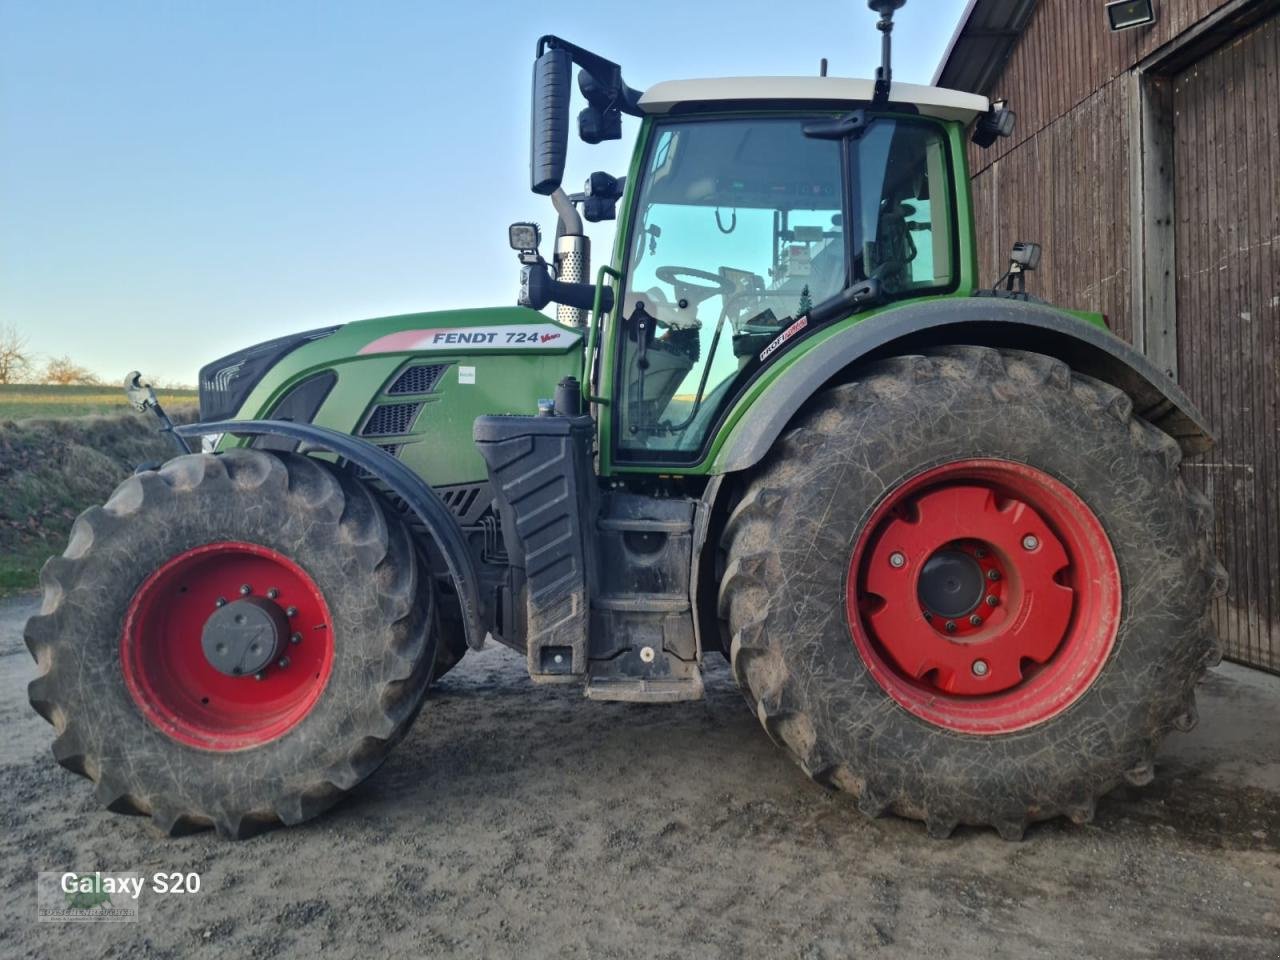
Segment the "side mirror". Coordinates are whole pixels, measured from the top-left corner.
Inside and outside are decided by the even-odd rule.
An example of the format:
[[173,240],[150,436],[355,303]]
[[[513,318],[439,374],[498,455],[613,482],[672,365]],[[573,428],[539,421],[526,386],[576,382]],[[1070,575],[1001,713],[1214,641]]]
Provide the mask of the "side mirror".
[[531,145],[530,167],[532,192],[543,195],[551,195],[561,185],[567,153],[572,59],[568,51],[554,47],[547,47],[535,61],[532,90]]
[[612,221],[616,219],[616,204],[625,191],[626,178],[616,178],[604,172],[594,172],[588,179],[584,187],[583,202],[583,217],[590,222]]
[[1008,108],[1007,101],[1001,100],[993,103],[989,111],[978,119],[972,137],[973,143],[982,148],[988,148],[1001,138],[1012,136],[1016,123],[1016,114]]

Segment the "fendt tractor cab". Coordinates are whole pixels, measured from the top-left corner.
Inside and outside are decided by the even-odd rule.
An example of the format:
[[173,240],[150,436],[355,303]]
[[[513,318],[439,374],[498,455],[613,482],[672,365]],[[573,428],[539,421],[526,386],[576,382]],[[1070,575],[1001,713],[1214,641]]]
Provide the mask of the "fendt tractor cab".
[[[93,781],[111,810],[147,814],[168,833],[212,825],[231,838],[316,816],[372,772],[414,720],[430,684],[487,639],[519,651],[537,683],[582,685],[588,698],[653,703],[701,698],[705,658],[722,655],[766,731],[819,783],[854,794],[863,812],[918,818],[943,837],[958,824],[992,825],[1008,838],[1046,817],[1091,818],[1096,799],[1122,780],[1145,783],[1163,735],[1195,721],[1193,686],[1217,655],[1207,610],[1224,577],[1210,550],[1208,504],[1179,478],[1179,459],[1211,443],[1204,423],[1177,387],[1093,316],[1047,305],[1024,292],[1040,250],[1020,243],[1007,276],[990,289],[980,283],[966,153],[1012,132],[1012,112],[977,95],[893,82],[888,48],[897,0],[875,0],[885,57],[872,81],[818,76],[689,80],[632,90],[616,64],[551,35],[540,39],[533,73],[532,190],[550,198],[558,220],[548,262],[535,224],[513,224],[509,236],[522,264],[520,306],[378,318],[272,340],[209,363],[200,373],[200,423],[173,428],[136,375],[129,394],[171,429],[183,455],[138,472],[76,522],[66,551],[43,570],[44,606],[25,631],[40,670],[29,698],[56,729],[55,758]],[[574,68],[585,104],[576,127],[587,143],[620,138],[623,114],[639,118],[639,139],[626,177],[594,173],[578,195],[562,188]],[[613,261],[593,274],[582,222],[618,220]]]

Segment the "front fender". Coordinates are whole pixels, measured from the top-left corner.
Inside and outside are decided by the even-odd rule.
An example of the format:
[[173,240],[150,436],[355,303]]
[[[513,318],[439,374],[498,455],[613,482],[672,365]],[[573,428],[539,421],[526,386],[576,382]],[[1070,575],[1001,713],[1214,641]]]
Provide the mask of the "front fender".
[[472,649],[481,649],[486,635],[482,622],[479,598],[479,580],[463,533],[454,516],[431,486],[399,460],[377,446],[360,438],[315,425],[285,421],[235,420],[192,424],[174,428],[181,437],[197,438],[204,434],[225,433],[241,436],[276,436],[303,443],[306,450],[318,450],[337,454],[377,478],[409,507],[433,538],[445,560],[457,593],[467,642]]
[[994,297],[942,299],[912,304],[880,313],[831,335],[785,368],[760,394],[751,397],[751,406],[736,423],[712,462],[711,473],[722,474],[745,470],[760,462],[803,405],[827,384],[845,377],[857,363],[945,344],[981,345],[1033,351],[1060,359],[1075,370],[1114,385],[1133,398],[1136,413],[1176,439],[1186,454],[1200,453],[1212,446],[1213,438],[1204,419],[1176,383],[1126,342],[1061,310],[1038,303]]

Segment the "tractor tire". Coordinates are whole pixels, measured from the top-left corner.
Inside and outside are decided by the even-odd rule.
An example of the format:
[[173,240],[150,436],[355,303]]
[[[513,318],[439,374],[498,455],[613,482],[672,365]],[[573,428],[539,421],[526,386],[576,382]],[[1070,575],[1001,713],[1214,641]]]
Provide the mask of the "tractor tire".
[[1226,589],[1226,573],[1211,553],[1211,513],[1207,499],[1186,487],[1180,475],[1177,442],[1136,416],[1127,394],[1038,354],[957,345],[876,362],[851,382],[822,391],[777,443],[726,521],[719,611],[735,678],[766,731],[819,783],[854,794],[861,810],[874,818],[888,813],[924,821],[931,836],[946,837],[959,825],[993,825],[1005,839],[1020,839],[1029,823],[1065,815],[1078,824],[1092,819],[1097,799],[1123,781],[1142,786],[1152,778],[1157,747],[1170,729],[1189,729],[1195,722],[1194,686],[1220,656],[1210,620],[1210,598]]
[[[295,824],[320,814],[373,772],[408,729],[420,707],[435,657],[434,592],[406,525],[362,483],[325,462],[294,454],[238,449],[217,455],[186,455],[124,481],[104,506],[88,509],[75,521],[67,550],[42,568],[43,607],[26,625],[25,640],[40,669],[29,689],[30,703],[57,730],[52,753],[63,766],[96,782],[98,799],[112,811],[148,815],[163,832],[174,835],[213,825],[224,838],[242,839],[276,823]],[[225,659],[227,648],[244,652],[235,666]],[[226,631],[212,633],[215,610]]]

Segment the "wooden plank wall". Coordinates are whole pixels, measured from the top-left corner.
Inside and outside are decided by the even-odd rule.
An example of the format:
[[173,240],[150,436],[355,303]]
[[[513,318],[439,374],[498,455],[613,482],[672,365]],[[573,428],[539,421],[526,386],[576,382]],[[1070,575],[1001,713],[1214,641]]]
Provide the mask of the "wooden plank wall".
[[1274,16],[1195,64],[1174,80],[1178,352],[1181,383],[1217,430],[1218,444],[1210,454],[1186,465],[1188,478],[1210,495],[1217,519],[1217,551],[1232,578],[1228,595],[1217,602],[1216,619],[1229,656],[1280,672],[1280,211],[1280,16]]
[[1040,0],[992,95],[994,99],[1006,95],[1019,116],[1015,136],[1001,141],[988,150],[972,149],[971,162],[974,174],[1013,152],[1145,58],[1210,13],[1225,5],[1225,0],[1157,0],[1158,20],[1153,27],[1112,34],[1108,29],[1102,0]]
[[1040,242],[1045,251],[1040,269],[1027,280],[1031,292],[1066,307],[1103,312],[1117,333],[1132,342],[1130,291],[1131,287],[1127,102],[1126,84],[1120,78],[1107,85],[973,179],[973,189],[983,283],[992,282],[1004,271],[1014,241]]
[[1042,242],[1045,259],[1039,275],[1028,281],[1035,292],[1067,307],[1104,312],[1119,335],[1134,342],[1131,289],[1128,141],[1130,134],[1128,118],[1135,92],[1129,89],[1127,72],[1142,59],[1223,4],[1223,0],[1160,0],[1158,24],[1149,29],[1113,34],[1108,29],[1102,4],[1080,0],[1041,0],[992,95],[1007,97],[1018,116],[1016,135],[986,150],[970,147],[982,274],[993,279],[1004,271],[1009,250],[1016,239]]

